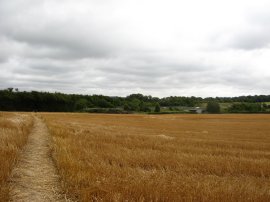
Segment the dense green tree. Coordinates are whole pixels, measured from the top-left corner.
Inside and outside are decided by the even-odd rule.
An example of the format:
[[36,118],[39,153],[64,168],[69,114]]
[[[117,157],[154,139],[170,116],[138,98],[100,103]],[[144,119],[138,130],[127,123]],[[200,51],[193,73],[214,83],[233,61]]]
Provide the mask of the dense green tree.
[[232,104],[230,108],[228,110],[229,112],[234,113],[256,113],[265,111],[265,108],[261,106],[263,105],[259,103],[235,103],[233,104]]
[[106,108],[109,110],[98,110],[101,111],[116,111],[111,108],[119,109],[123,109],[127,111],[138,111],[149,112],[154,107],[155,109],[157,103],[161,106],[170,108],[168,109],[177,109],[181,106],[189,107],[198,105],[202,103],[209,102],[228,103],[232,103],[232,107],[229,108],[228,112],[263,112],[269,109],[270,105],[265,103],[270,102],[270,95],[241,96],[239,97],[223,97],[207,98],[193,97],[173,96],[162,98],[147,96],[140,94],[133,94],[126,97],[114,97],[99,95],[86,95],[55,93],[32,91],[31,92],[21,91],[15,88],[7,88],[9,89],[0,90],[0,110],[11,111],[32,111],[65,112],[80,111],[85,108]]
[[77,100],[75,104],[75,109],[79,111],[86,109],[88,106],[88,100],[84,98],[81,98]]
[[113,106],[114,105],[105,99],[103,98],[101,99],[99,99],[98,104],[99,107],[104,108],[112,108]]
[[150,104],[145,102],[141,102],[139,105],[140,109],[140,111],[145,112],[151,112]]
[[160,104],[158,103],[156,103],[154,111],[156,112],[160,112],[161,108],[160,109]]
[[132,110],[128,103],[127,102],[123,105],[125,106],[123,107],[125,111],[131,111]]
[[133,98],[129,103],[130,109],[133,111],[139,111],[140,107],[140,100],[136,98]]
[[211,101],[207,103],[207,106],[206,111],[209,113],[220,113],[220,107],[219,103],[214,101]]

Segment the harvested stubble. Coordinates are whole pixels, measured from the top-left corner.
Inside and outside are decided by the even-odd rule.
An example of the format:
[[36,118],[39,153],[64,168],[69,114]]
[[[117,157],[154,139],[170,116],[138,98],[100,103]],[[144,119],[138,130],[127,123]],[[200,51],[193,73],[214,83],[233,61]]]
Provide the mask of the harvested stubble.
[[0,117],[0,201],[9,201],[9,188],[8,179],[10,175],[12,169],[16,162],[19,152],[26,143],[28,135],[32,127],[33,121],[32,117],[29,115],[20,113],[7,113],[1,112]]
[[161,115],[157,116],[141,115],[55,114],[43,114],[53,137],[53,156],[67,193],[79,201],[211,201],[270,201],[270,115]]

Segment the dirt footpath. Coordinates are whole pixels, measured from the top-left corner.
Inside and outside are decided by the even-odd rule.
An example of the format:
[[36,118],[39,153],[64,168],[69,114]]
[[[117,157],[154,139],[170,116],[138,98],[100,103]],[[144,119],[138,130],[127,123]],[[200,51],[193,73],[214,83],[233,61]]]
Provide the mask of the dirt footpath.
[[50,150],[49,146],[50,142],[50,136],[47,128],[44,122],[39,118],[35,117],[33,130],[29,135],[29,139],[27,144],[21,154],[18,164],[12,172],[11,185],[11,193],[10,193],[12,201],[31,201],[35,202],[52,201],[68,201],[61,193],[59,182],[59,178],[57,174],[56,169],[50,156]]

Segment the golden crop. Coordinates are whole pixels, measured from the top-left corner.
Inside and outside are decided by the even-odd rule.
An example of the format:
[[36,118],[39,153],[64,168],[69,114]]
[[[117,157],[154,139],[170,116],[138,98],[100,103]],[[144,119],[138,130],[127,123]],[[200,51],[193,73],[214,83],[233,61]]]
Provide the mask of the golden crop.
[[18,157],[19,152],[25,144],[27,140],[28,135],[32,127],[33,121],[31,116],[26,114],[18,113],[5,113],[1,112],[0,115],[0,201],[9,201],[9,190],[8,179],[10,175],[12,169]]
[[43,116],[50,130],[53,140],[52,155],[59,172],[65,192],[75,199],[82,201],[205,201],[270,201],[270,115],[119,115],[44,113]]

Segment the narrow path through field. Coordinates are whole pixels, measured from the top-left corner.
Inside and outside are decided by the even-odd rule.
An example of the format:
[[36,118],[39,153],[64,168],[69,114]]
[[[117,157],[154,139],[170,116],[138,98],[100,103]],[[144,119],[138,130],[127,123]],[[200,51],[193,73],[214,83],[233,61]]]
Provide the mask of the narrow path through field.
[[59,179],[55,169],[54,165],[50,156],[49,148],[50,138],[47,127],[43,121],[39,118],[35,117],[34,120],[34,126],[32,131],[29,135],[29,139],[27,144],[21,154],[19,161],[17,165],[13,171],[11,181],[11,201],[31,201],[35,202],[52,201],[65,201],[63,196],[60,193]]

